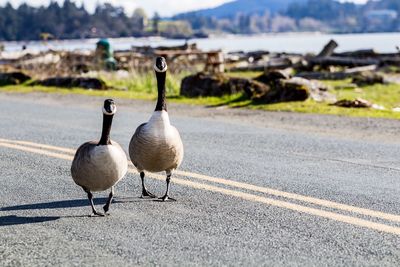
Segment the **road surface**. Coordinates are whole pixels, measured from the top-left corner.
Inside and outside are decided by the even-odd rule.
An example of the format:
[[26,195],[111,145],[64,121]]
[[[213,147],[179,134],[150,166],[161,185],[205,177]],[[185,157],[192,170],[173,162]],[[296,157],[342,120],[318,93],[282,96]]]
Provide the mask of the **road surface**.
[[[172,180],[171,196],[177,198],[178,202],[164,203],[140,199],[140,178],[131,167],[128,175],[116,186],[116,198],[111,207],[111,215],[105,218],[89,217],[90,211],[85,193],[70,178],[71,158],[75,149],[83,142],[100,138],[102,118],[101,112],[102,98],[36,94],[21,95],[0,93],[0,134],[0,266],[60,265],[65,266],[134,266],[138,265],[187,266],[272,266],[400,266],[400,139],[396,135],[400,122],[387,120],[349,119],[339,117],[229,110],[173,105],[169,106],[172,123],[180,130],[185,147],[184,163]],[[135,128],[150,117],[155,104],[150,102],[117,100],[118,112],[115,118],[111,135],[126,150]],[[147,181],[149,190],[161,196],[165,189],[164,174],[154,174]],[[95,203],[100,208],[105,202],[108,192],[95,194]]]

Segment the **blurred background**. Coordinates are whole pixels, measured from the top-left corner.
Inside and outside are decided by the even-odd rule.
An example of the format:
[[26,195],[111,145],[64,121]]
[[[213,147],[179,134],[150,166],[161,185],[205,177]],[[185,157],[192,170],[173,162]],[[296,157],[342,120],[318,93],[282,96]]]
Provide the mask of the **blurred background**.
[[[153,0],[141,1],[73,1],[69,0],[61,1],[36,0],[32,1],[0,1],[0,85],[7,86],[17,85],[18,89],[43,90],[43,86],[54,88],[78,88],[108,90],[122,96],[138,98],[154,98],[156,93],[154,80],[151,72],[154,56],[163,56],[167,58],[171,72],[168,81],[169,95],[177,101],[204,104],[235,106],[249,106],[263,109],[342,114],[351,112],[362,115],[397,118],[400,105],[399,71],[400,65],[399,47],[400,43],[400,2],[396,0],[343,1],[331,0],[280,0],[158,1]],[[362,107],[364,111],[337,109]],[[384,98],[389,92],[391,99]]]

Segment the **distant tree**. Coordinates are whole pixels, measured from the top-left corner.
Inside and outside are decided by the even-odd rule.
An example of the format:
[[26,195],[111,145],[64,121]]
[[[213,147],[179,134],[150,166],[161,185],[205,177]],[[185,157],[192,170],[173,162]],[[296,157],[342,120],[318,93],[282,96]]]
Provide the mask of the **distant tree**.
[[161,31],[162,36],[173,38],[186,38],[190,37],[193,33],[191,25],[186,21],[168,21],[163,24],[163,28]]
[[271,30],[274,32],[287,32],[296,31],[297,29],[295,20],[289,17],[278,15],[272,19]]
[[191,25],[193,30],[215,29],[217,29],[221,20],[219,20],[213,17],[202,16],[197,14],[196,12],[192,12],[188,13],[172,17],[173,20],[183,20],[188,21]]
[[250,15],[244,14],[239,14],[238,17],[238,24],[239,32],[242,33],[247,33],[249,32],[250,22]]
[[326,25],[320,21],[312,18],[307,18],[307,17],[300,20],[299,21],[298,25],[300,30],[305,31],[323,31],[327,29]]
[[270,31],[271,17],[269,12],[267,11],[261,16],[259,16],[256,22],[258,29],[262,32],[268,32]]
[[[108,3],[96,6],[94,14],[88,13],[83,5],[77,6],[73,0],[65,0],[61,6],[57,1],[51,1],[47,7],[32,7],[27,4],[23,4],[15,9],[10,3],[0,7],[0,40],[38,40],[45,35],[54,37],[67,39],[72,38],[99,37],[119,37],[135,35],[143,35],[146,16],[143,10],[137,10],[132,17],[128,17],[125,13],[123,7],[115,7]],[[135,21],[134,16],[139,17],[139,21]]]
[[156,11],[155,13],[152,20],[153,22],[153,33],[155,34],[159,34],[159,27],[160,19],[161,19],[158,13]]
[[[222,31],[234,33],[255,33],[273,31],[317,30],[343,32],[396,31],[400,31],[400,0],[389,0],[369,1],[364,5],[357,5],[345,1],[327,0],[308,0],[307,2],[301,1],[294,1],[287,10],[272,14],[260,10],[250,13],[244,13],[228,17],[218,18],[211,16],[204,16],[197,12],[190,12],[172,17],[172,21],[186,21],[186,25],[181,24],[175,25],[162,23],[159,14],[155,13],[151,21],[152,30],[154,34],[160,34],[162,28],[171,32],[201,32],[201,33]],[[66,0],[61,4],[55,0],[51,0],[48,6],[33,7],[25,3],[15,8],[10,3],[0,6],[0,40],[40,40],[41,34],[46,33],[55,38],[69,39],[74,38],[140,36],[146,35],[147,16],[143,9],[136,9],[132,16],[127,16],[122,7],[117,7],[110,4],[98,4],[93,14],[88,13],[83,4],[79,6],[75,5],[75,0]],[[370,16],[372,11],[385,9],[397,12],[397,17],[388,19],[381,15]]]
[[146,26],[147,26],[147,17],[146,13],[143,8],[139,8],[135,9],[132,16],[132,20],[135,31],[142,32],[144,31]]

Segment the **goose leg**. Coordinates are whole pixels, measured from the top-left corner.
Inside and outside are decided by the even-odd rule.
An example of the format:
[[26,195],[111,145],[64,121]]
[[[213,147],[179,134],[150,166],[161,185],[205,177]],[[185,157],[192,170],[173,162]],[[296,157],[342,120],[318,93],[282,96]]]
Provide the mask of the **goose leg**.
[[176,201],[176,199],[169,197],[169,189],[171,177],[171,173],[167,173],[167,176],[166,181],[167,185],[166,192],[164,196],[159,198],[160,200],[164,202],[169,201]]
[[114,194],[114,187],[111,187],[111,190],[109,194],[109,197],[104,207],[103,208],[104,211],[106,215],[108,215],[107,213],[109,210],[110,205],[111,205]]
[[93,215],[102,216],[104,216],[104,214],[103,214],[99,212],[98,213],[94,206],[93,199],[93,195],[90,191],[90,190],[84,188],[84,191],[87,193],[90,204],[92,209]]
[[145,174],[144,172],[140,172],[140,174],[142,185],[142,194],[140,198],[147,198],[145,197],[152,198],[156,198],[156,196],[148,191],[145,186],[144,181]]

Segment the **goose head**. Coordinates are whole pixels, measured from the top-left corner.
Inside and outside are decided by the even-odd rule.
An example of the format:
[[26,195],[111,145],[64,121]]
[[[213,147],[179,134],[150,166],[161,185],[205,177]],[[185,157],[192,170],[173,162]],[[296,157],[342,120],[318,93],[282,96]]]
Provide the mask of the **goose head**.
[[115,104],[114,100],[110,99],[106,99],[104,102],[104,105],[102,110],[104,115],[114,115],[116,113],[117,109],[116,105]]
[[166,61],[164,57],[157,57],[154,65],[154,70],[159,73],[166,72],[168,68]]

